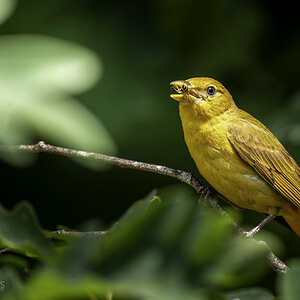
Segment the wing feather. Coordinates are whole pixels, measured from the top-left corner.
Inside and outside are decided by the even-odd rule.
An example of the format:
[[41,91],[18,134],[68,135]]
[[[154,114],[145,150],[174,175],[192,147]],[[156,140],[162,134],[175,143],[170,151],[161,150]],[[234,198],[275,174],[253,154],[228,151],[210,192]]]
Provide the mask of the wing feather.
[[272,186],[281,194],[295,205],[300,207],[300,169],[297,163],[289,154],[278,140],[267,128],[254,118],[247,114],[246,118],[230,123],[228,130],[228,139],[242,159],[250,165]]

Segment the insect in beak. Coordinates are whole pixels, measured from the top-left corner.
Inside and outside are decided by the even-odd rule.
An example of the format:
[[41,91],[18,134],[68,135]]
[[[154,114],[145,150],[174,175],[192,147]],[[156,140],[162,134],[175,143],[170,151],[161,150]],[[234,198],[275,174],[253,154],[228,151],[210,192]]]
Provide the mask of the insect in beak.
[[195,91],[194,90],[189,82],[184,80],[177,80],[179,81],[174,81],[170,83],[171,87],[179,94],[171,94],[170,97],[179,102],[186,102],[195,103],[199,101],[200,100],[204,100],[202,96],[200,95]]
[[181,80],[177,80],[179,81],[174,81],[170,83],[171,87],[172,88],[179,94],[171,94],[170,96],[175,100],[180,102],[181,101],[185,99],[187,94],[189,93],[189,85],[190,85],[187,81]]

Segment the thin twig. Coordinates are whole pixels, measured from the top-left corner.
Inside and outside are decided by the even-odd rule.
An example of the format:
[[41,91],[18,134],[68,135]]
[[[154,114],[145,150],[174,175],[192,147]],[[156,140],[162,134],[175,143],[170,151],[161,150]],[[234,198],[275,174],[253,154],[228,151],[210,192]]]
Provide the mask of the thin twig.
[[[163,175],[175,178],[189,185],[195,189],[199,195],[205,188],[198,179],[188,172],[176,169],[169,168],[164,166],[145,163],[101,154],[54,146],[41,141],[36,144],[32,145],[6,146],[0,146],[0,151],[6,150],[7,151],[42,153],[46,153],[70,157],[78,157],[86,159],[91,159],[97,161],[105,162],[119,167],[140,170]],[[211,206],[222,215],[225,215],[231,222],[235,228],[240,234],[245,236],[247,232],[231,218],[228,214],[219,204],[215,198],[209,196],[208,200]],[[288,268],[269,248],[266,243],[263,243],[269,250],[268,260],[274,270],[281,273],[287,273]],[[77,232],[61,230],[56,231],[51,234],[71,235],[96,234],[102,234],[106,232]]]
[[90,231],[84,232],[69,230],[70,231],[64,230],[57,230],[49,233],[51,235],[66,235],[75,236],[90,235],[101,236],[108,232],[106,231]]
[[91,152],[82,151],[59,147],[48,144],[42,141],[41,141],[34,145],[7,146],[3,146],[8,148],[13,151],[16,150],[24,152],[41,152],[65,156],[72,157],[78,157],[86,159],[90,159],[94,160],[108,163],[119,167],[126,168],[135,169],[159,174],[176,178],[181,181],[193,187],[197,191],[201,190],[203,187],[197,178],[190,173],[180,170],[170,168],[163,166],[145,163],[106,155],[97,153]]

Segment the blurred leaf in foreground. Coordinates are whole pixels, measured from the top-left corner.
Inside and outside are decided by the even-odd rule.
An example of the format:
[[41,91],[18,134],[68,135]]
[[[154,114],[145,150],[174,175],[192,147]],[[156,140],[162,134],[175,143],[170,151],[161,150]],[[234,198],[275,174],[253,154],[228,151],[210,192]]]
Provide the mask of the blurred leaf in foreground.
[[[14,144],[31,143],[38,138],[62,146],[96,152],[105,153],[114,153],[115,145],[108,133],[98,119],[81,104],[68,94],[78,94],[90,88],[99,78],[102,71],[101,64],[98,58],[92,51],[73,43],[50,37],[35,35],[0,36],[0,143],[5,144]],[[33,160],[31,155],[19,155],[11,153],[1,153],[1,157],[12,163],[19,165],[23,165]],[[86,161],[79,161],[86,165],[97,168],[103,164]]]
[[0,24],[6,21],[11,15],[13,13],[16,6],[16,4],[17,0],[0,0]]
[[44,258],[50,258],[48,257],[54,253],[50,243],[43,234],[30,204],[26,202],[19,202],[11,212],[0,206],[0,241],[2,247],[7,247],[19,253],[30,256],[40,256]]
[[[269,268],[266,256],[267,251],[248,239],[237,237],[227,218],[216,213],[213,209],[204,206],[198,207],[193,194],[185,187],[179,185],[164,189],[160,197],[153,193],[132,205],[125,214],[110,227],[105,234],[90,234],[74,236],[61,246],[63,241],[59,241],[60,247],[56,249],[53,259],[45,261],[42,268],[36,268],[26,283],[22,292],[22,299],[94,299],[119,299],[172,300],[231,299],[229,295],[235,295],[234,291],[228,294],[221,289],[241,288],[252,284],[256,284]],[[241,299],[251,299],[254,294],[257,299],[272,299],[267,291],[253,290],[236,291]],[[220,298],[210,298],[216,294]]]
[[280,275],[278,279],[278,292],[282,299],[287,300],[297,300],[299,299],[300,291],[300,286],[299,282],[300,274],[300,259],[296,259],[292,261],[287,265],[290,267],[289,271],[285,274]]
[[[114,299],[142,299],[153,300],[210,299],[211,292],[223,289],[238,288],[258,282],[261,277],[269,268],[266,257],[266,251],[247,239],[237,238],[230,224],[226,218],[217,214],[213,209],[203,206],[197,207],[194,195],[186,188],[180,185],[164,189],[161,198],[152,193],[148,197],[133,204],[121,219],[114,223],[104,235],[88,235],[70,240],[57,254],[55,259],[43,268],[43,276],[39,270],[27,284],[22,295],[24,299],[73,299],[74,295],[81,297],[98,297],[105,299],[104,295],[112,294]],[[45,291],[50,289],[50,285],[53,292],[45,296]],[[229,299],[225,294],[218,299]],[[253,294],[253,290],[244,294]],[[263,294],[257,291],[256,296]]]
[[47,300],[62,299],[66,300],[81,299],[108,299],[109,291],[108,285],[102,280],[94,276],[91,276],[79,279],[67,279],[61,274],[48,270],[46,272],[34,274],[25,289],[19,291],[19,298],[16,294],[15,290],[10,293],[4,291],[7,296],[4,300],[13,300],[17,299],[28,300]]

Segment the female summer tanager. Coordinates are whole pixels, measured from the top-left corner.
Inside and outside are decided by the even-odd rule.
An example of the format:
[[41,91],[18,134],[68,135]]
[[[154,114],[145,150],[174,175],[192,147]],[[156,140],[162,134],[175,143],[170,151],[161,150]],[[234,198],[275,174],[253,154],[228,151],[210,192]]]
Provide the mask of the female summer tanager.
[[300,169],[298,165],[274,135],[261,123],[249,114],[237,107],[232,97],[225,87],[214,79],[201,77],[184,80],[175,81],[170,84],[178,94],[171,94],[172,98],[179,102],[179,108],[186,144],[201,174],[212,186],[215,190],[231,202],[239,207],[258,211],[269,215],[261,224],[262,225],[276,216],[282,216],[296,234],[300,237]]

